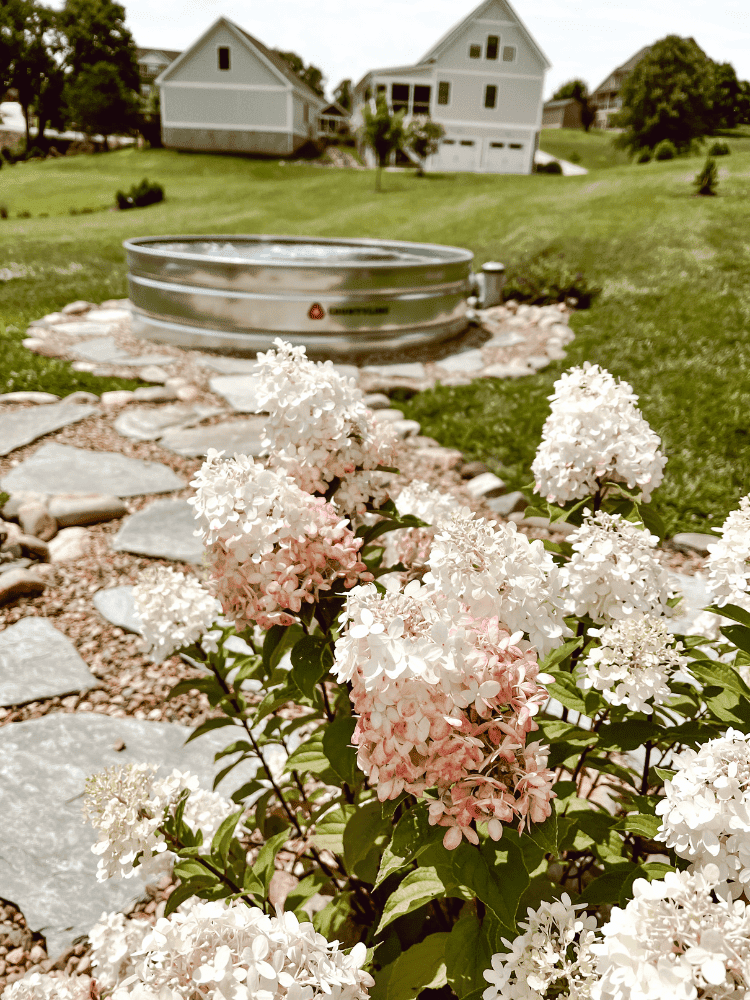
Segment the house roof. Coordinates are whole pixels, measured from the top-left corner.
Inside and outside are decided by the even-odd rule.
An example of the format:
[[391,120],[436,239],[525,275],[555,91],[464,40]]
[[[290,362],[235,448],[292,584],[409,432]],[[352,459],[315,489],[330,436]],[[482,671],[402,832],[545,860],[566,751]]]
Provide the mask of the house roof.
[[334,115],[348,118],[350,114],[341,104],[336,101],[333,101],[320,110],[320,114],[332,116]]
[[171,50],[153,47],[151,48],[137,48],[137,61],[145,60],[146,57],[150,55],[161,55],[170,63],[177,59],[181,55],[181,51]]
[[327,103],[295,74],[284,59],[255,37],[225,16],[221,16],[187,49],[168,67],[157,78],[155,82],[160,84],[168,79],[179,66],[186,57],[202,45],[204,41],[217,25],[222,24],[226,26],[246,44],[260,54],[271,66],[276,72],[318,105]]
[[[365,81],[372,75],[425,71],[436,62],[437,58],[461,33],[467,25],[492,7],[494,0],[484,0],[473,11],[450,29],[417,63],[407,66],[386,67],[368,71],[357,84],[355,90],[360,88]],[[502,0],[517,23],[523,35],[544,64],[548,70],[552,65],[531,34],[527,27],[508,0]]]
[[546,101],[543,106],[544,109],[560,107],[569,105],[572,103],[579,103],[577,99],[573,97],[561,99]]
[[630,73],[651,49],[653,45],[646,45],[635,53],[632,57],[609,73],[599,86],[592,91],[592,96],[600,91],[614,75],[620,73],[624,75]]
[[[467,25],[492,7],[494,0],[484,0],[478,6],[451,29],[419,60],[420,64],[434,59],[458,37]],[[504,5],[508,8],[525,38],[540,58],[547,69],[551,68],[551,63],[536,41],[523,21],[508,0],[503,0]]]

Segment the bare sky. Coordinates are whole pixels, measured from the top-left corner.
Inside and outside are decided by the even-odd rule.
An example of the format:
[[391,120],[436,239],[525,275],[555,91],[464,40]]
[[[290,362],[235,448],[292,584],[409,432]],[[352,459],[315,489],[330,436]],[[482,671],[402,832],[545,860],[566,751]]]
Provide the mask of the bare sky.
[[[344,76],[358,80],[369,68],[410,63],[421,57],[438,38],[479,4],[477,0],[287,0],[124,0],[128,25],[138,46],[182,49],[190,45],[220,14],[228,16],[272,48],[292,49],[323,70],[329,92]],[[594,89],[609,73],[643,46],[669,33],[692,36],[713,60],[732,63],[741,79],[750,79],[750,0],[510,0],[552,63],[545,88],[546,97],[561,83],[577,75]]]

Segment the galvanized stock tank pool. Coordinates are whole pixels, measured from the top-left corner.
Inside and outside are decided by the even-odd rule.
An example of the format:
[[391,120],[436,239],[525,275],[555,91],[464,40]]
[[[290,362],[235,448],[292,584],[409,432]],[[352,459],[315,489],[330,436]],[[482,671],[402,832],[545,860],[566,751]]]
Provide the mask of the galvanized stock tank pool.
[[473,253],[464,249],[437,245],[364,239],[328,239],[259,235],[139,237],[125,241],[135,334],[155,341],[236,354],[252,354],[270,347],[276,337],[305,346],[311,353],[347,355],[375,349],[397,350],[403,347],[439,341],[457,334],[467,326],[466,299],[471,291]]

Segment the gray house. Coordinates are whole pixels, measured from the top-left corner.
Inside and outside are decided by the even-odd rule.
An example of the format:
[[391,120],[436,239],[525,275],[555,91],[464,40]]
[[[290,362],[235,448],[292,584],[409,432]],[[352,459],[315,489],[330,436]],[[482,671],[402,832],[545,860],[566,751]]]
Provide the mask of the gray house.
[[297,77],[282,58],[226,17],[220,17],[202,36],[159,75],[156,82],[160,89],[163,145],[170,148],[201,151],[253,153],[280,156],[292,154],[309,140],[317,137],[319,113],[328,103]]
[[[371,70],[355,87],[352,121],[354,128],[361,124],[364,104],[374,105],[381,94],[393,110],[405,112],[407,122],[412,115],[428,115],[443,126],[446,133],[438,151],[426,161],[427,170],[526,174],[532,172],[534,154],[542,121],[542,96],[545,73],[551,65],[509,0],[485,0],[412,65]],[[370,165],[375,164],[369,151],[364,151]]]

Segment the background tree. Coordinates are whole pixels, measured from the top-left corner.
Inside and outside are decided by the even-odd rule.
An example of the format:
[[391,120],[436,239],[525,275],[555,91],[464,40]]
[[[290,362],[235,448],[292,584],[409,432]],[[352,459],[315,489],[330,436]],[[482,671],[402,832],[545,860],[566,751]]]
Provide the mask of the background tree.
[[346,78],[340,82],[333,92],[334,100],[338,102],[347,112],[351,112],[353,104],[352,83],[351,79]]
[[60,13],[60,24],[66,38],[65,64],[73,83],[82,72],[95,66],[99,63],[107,63],[116,73],[123,86],[133,91],[139,91],[140,82],[137,61],[137,50],[131,34],[125,25],[125,8],[112,0],[65,0],[65,4]]
[[274,50],[276,54],[282,57],[287,63],[295,74],[317,94],[321,97],[325,97],[324,86],[325,78],[321,70],[312,64],[305,65],[304,61],[300,56],[293,52],[289,51]]
[[622,111],[612,118],[612,123],[625,129],[618,139],[619,144],[634,152],[645,147],[653,148],[662,140],[671,140],[679,151],[687,151],[693,142],[709,134],[712,129],[712,105],[714,78],[712,63],[692,38],[685,39],[675,35],[670,35],[655,43],[625,80],[622,89]]
[[733,129],[740,123],[743,117],[744,94],[741,82],[737,77],[733,66],[729,63],[722,63],[713,65],[714,85],[712,97],[712,124],[714,129]]
[[361,138],[365,145],[372,149],[376,158],[376,170],[375,191],[382,191],[381,175],[391,153],[403,146],[406,138],[404,126],[404,112],[392,114],[383,95],[378,98],[374,112],[368,104],[363,107],[363,124],[360,130]]
[[582,79],[574,79],[562,85],[553,95],[553,100],[561,100],[571,98],[576,99],[581,106],[581,122],[585,131],[588,132],[595,119],[595,110],[590,101],[587,84]]
[[433,121],[428,116],[417,116],[412,119],[406,131],[405,142],[419,159],[418,176],[424,176],[424,161],[439,150],[440,140],[445,136],[445,131],[442,125]]
[[138,95],[123,83],[116,68],[105,62],[98,62],[94,66],[86,67],[68,82],[65,89],[65,97],[70,121],[89,136],[98,133],[103,136],[106,144],[109,135],[131,131],[137,126],[140,107]]

